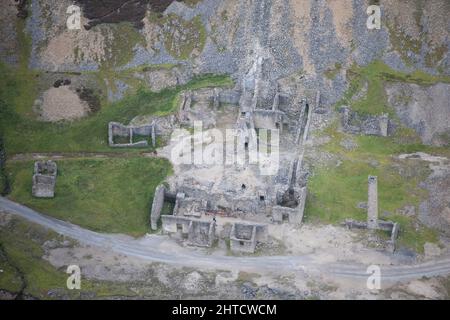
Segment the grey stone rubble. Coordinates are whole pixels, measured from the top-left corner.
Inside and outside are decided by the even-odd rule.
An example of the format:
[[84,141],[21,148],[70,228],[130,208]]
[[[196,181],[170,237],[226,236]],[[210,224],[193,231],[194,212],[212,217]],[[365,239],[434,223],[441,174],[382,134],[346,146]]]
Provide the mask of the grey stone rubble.
[[32,180],[33,181],[32,188],[32,196],[39,198],[53,198],[55,195],[55,189],[57,173],[57,164],[53,161],[37,161],[34,166],[34,174]]
[[378,219],[378,180],[376,176],[368,176],[368,195],[367,222],[356,221],[352,219],[348,219],[342,224],[350,228],[365,229],[374,230],[378,230],[385,231],[390,233],[390,238],[387,242],[387,249],[392,252],[394,252],[396,248],[396,241],[398,236],[399,230],[399,224],[391,221],[386,221]]

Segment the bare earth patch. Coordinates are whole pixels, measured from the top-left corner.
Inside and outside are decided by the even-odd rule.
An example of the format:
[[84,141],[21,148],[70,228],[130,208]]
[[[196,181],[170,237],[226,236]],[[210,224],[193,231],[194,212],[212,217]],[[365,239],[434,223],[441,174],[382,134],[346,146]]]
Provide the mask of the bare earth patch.
[[86,116],[89,111],[89,105],[84,101],[82,101],[76,93],[70,90],[68,86],[62,86],[58,88],[51,88],[44,93],[40,102],[41,105],[37,107],[41,120],[52,122],[64,120],[75,120]]

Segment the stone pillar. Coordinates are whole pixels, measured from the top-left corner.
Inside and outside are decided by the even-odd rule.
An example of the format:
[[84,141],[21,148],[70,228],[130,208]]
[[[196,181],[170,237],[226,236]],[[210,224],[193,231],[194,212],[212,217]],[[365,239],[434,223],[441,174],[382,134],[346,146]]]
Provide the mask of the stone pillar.
[[213,100],[213,106],[215,110],[219,109],[220,105],[219,93],[220,93],[218,89],[216,88],[214,88],[213,93],[214,91]]
[[272,109],[272,111],[277,111],[279,109],[280,97],[278,92],[277,92],[274,98]]
[[377,229],[378,223],[378,206],[377,183],[377,177],[375,176],[369,176],[368,181],[368,216],[367,221],[369,230],[370,229]]
[[160,218],[161,214],[161,211],[164,204],[164,197],[165,189],[164,185],[160,185],[156,188],[155,192],[152,205],[150,218],[151,224],[151,229],[153,230],[157,230],[158,226],[158,222]]
[[155,123],[152,124],[151,133],[152,145],[155,149],[156,145],[156,136]]
[[380,118],[379,121],[380,131],[380,135],[384,137],[387,137],[388,135],[389,117],[387,114],[383,114]]

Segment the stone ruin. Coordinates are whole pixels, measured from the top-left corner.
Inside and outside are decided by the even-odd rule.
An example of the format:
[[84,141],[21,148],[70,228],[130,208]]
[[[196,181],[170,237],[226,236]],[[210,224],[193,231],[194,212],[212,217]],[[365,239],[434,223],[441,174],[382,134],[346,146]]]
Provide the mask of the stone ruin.
[[[161,185],[156,188],[150,218],[152,229],[157,230],[161,218],[163,233],[183,239],[190,245],[210,246],[218,236],[212,231],[216,229],[216,216],[236,220],[231,223],[231,230],[224,228],[225,233],[219,232],[221,238],[229,239],[232,252],[255,252],[258,243],[267,241],[268,223],[287,223],[297,226],[302,224],[307,194],[307,173],[303,171],[303,159],[313,112],[319,110],[320,92],[316,94],[316,105],[309,107],[308,99],[281,92],[277,83],[267,81],[264,91],[261,86],[263,74],[261,67],[264,59],[257,59],[248,76],[244,78],[240,89],[204,89],[183,92],[180,96],[180,101],[177,118],[179,124],[190,127],[197,127],[195,123],[201,121],[204,128],[221,129],[225,123],[225,128],[234,129],[235,150],[245,150],[245,162],[209,168],[200,164],[180,164],[180,173],[169,182],[171,192]],[[247,161],[253,148],[262,144],[272,151],[278,149],[280,156],[279,170],[272,174],[261,174],[261,164],[256,165]],[[283,144],[280,148],[259,137],[264,130],[278,130],[277,136],[283,135]],[[173,215],[161,215],[163,204],[168,201],[174,206]],[[236,114],[218,112],[222,105],[232,108],[236,106]],[[214,179],[207,177],[210,169]],[[195,136],[191,141],[196,144]],[[203,173],[197,174],[197,169]]]
[[399,224],[391,221],[386,221],[378,219],[378,184],[376,176],[369,176],[368,181],[368,209],[367,222],[356,221],[352,219],[347,219],[343,224],[349,228],[353,228],[375,230],[379,230],[384,231],[390,233],[390,238],[387,242],[387,246],[389,251],[394,252],[396,248],[396,241],[398,236],[399,230]]
[[[173,185],[174,192],[169,192],[162,184],[156,188],[151,213],[151,225],[153,230],[157,230],[159,218],[162,218],[162,232],[183,240],[190,244],[209,248],[217,237],[214,232],[216,227],[214,221],[207,221],[203,219],[208,216],[222,216],[244,220],[246,221],[233,223],[229,236],[230,248],[233,252],[244,252],[251,253],[255,251],[257,243],[267,241],[267,223],[288,223],[299,226],[302,222],[307,194],[306,182],[302,170],[303,151],[298,156],[292,164],[285,188],[280,190],[269,185],[262,189],[249,190],[244,181],[235,191],[224,186],[214,192],[210,187],[198,185],[195,181],[184,180],[180,185]],[[248,143],[250,139],[259,139],[251,134],[253,128],[276,129],[282,130],[288,123],[286,114],[278,109],[280,98],[277,94],[271,110],[246,108],[245,105],[241,105],[236,127],[242,126],[241,131],[237,130],[239,134],[246,135],[246,139],[240,141]],[[307,137],[313,109],[310,110],[306,98],[301,105],[303,111],[300,116],[302,123],[300,130],[295,127],[295,132],[297,148],[301,150]],[[179,115],[181,123],[194,113],[189,112],[192,100],[199,99],[196,93],[183,93]],[[214,106],[214,101],[222,101],[220,91],[210,90],[210,94],[215,95],[203,99],[209,101],[209,107]],[[174,206],[173,215],[161,215],[161,210],[165,201],[170,201]],[[233,92],[227,92],[227,102],[237,100]],[[189,121],[198,120],[198,118],[189,118]],[[259,221],[250,222],[248,218]]]
[[[175,196],[167,191],[164,185],[160,185],[156,188],[150,216],[151,226],[152,230],[158,230],[158,222],[161,217],[162,221],[162,228],[164,233],[186,240],[189,245],[204,247],[211,247],[215,238],[215,221],[209,221],[201,220],[202,210],[206,210],[206,204],[202,201],[198,201],[194,199],[184,199],[184,194],[178,194]],[[161,212],[165,201],[175,202],[173,215],[165,215],[161,216]]]
[[390,135],[392,125],[388,115],[384,114],[376,116],[368,115],[360,115],[359,113],[351,111],[350,107],[344,106],[339,110],[342,115],[342,126],[344,131],[348,133],[355,134],[373,135],[378,136],[386,137]]
[[55,189],[57,173],[57,164],[53,161],[40,161],[35,163],[34,168],[34,174],[32,180],[33,181],[32,188],[32,196],[39,198],[53,198],[55,194]]
[[156,133],[155,122],[149,125],[137,126],[126,126],[122,124],[115,122],[109,122],[108,136],[109,146],[117,148],[136,147],[145,147],[149,146],[149,142],[151,139],[152,146],[155,147],[156,145]]
[[268,237],[268,229],[267,225],[254,224],[244,223],[233,223],[230,234],[230,248],[232,252],[255,253],[257,243],[266,242]]
[[[152,230],[157,230],[160,217],[162,221],[162,232],[180,240],[185,240],[188,245],[203,247],[211,247],[217,238],[216,231],[216,222],[213,220],[205,220],[205,216],[211,216],[220,213],[217,209],[217,203],[215,203],[216,209],[214,211],[214,201],[208,201],[200,198],[188,197],[183,193],[179,192],[175,195],[167,191],[163,185],[159,185],[156,189],[150,217]],[[255,223],[246,223],[245,225],[237,223],[231,230],[229,237],[231,245],[232,252],[254,252],[257,242],[264,242],[267,238],[267,225]],[[173,215],[161,215],[162,208],[165,201],[174,203]],[[244,230],[251,229],[251,235],[246,238]],[[252,231],[254,226],[255,231]]]
[[193,127],[195,121],[202,121],[204,128],[212,128],[216,125],[214,112],[217,111],[222,104],[235,104],[239,102],[239,93],[234,90],[213,88],[215,89],[201,89],[194,91],[187,91],[180,94],[180,102],[178,112],[178,122],[182,125]]
[[163,232],[172,236],[178,237],[180,239],[187,240],[187,244],[189,245],[201,247],[210,247],[213,245],[215,238],[215,229],[216,225],[215,222],[211,221],[196,220],[178,216],[163,215],[162,218],[163,228]]

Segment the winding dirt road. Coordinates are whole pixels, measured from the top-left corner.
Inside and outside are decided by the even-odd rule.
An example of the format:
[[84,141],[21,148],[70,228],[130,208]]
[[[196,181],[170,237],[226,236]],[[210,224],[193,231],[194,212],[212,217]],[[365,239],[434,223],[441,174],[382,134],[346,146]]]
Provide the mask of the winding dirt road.
[[[87,245],[95,246],[122,254],[139,258],[148,261],[165,263],[173,265],[224,270],[246,270],[253,271],[282,272],[305,271],[325,273],[333,276],[357,279],[367,279],[368,275],[366,271],[368,266],[359,264],[343,263],[325,264],[315,260],[314,255],[292,256],[273,256],[239,257],[216,255],[207,255],[202,252],[185,248],[180,248],[172,251],[167,245],[167,237],[158,235],[149,235],[139,239],[123,235],[97,233],[63,221],[46,216],[24,206],[0,196],[0,209],[23,218]],[[450,274],[450,258],[445,258],[435,261],[412,265],[390,266],[381,266],[383,281],[404,281],[418,278]]]

